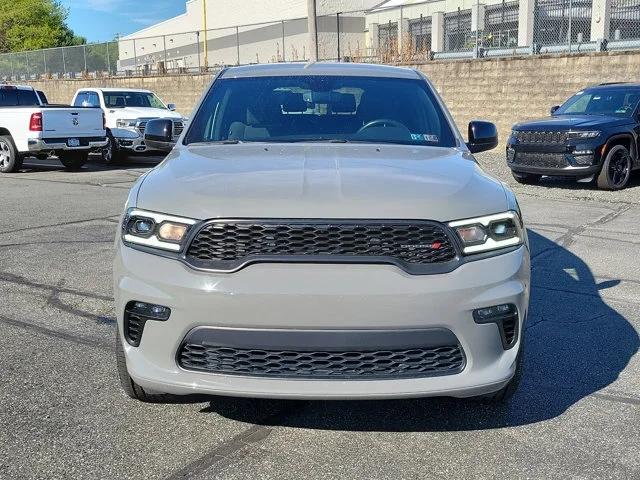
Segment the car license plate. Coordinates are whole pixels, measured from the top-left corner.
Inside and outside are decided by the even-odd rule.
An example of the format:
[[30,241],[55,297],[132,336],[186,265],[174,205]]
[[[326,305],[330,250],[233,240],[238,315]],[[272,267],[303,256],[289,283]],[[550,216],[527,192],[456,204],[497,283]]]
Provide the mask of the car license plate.
[[68,146],[71,147],[76,147],[80,146],[80,140],[77,138],[69,138],[68,141]]

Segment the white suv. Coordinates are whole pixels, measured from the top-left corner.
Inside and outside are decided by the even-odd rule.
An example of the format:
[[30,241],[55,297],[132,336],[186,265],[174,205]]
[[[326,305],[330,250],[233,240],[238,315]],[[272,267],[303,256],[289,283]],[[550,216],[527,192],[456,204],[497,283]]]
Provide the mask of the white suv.
[[154,93],[148,90],[116,88],[84,88],[77,91],[72,102],[73,106],[85,107],[89,106],[102,108],[105,116],[109,144],[103,151],[103,159],[108,163],[120,159],[124,153],[142,153],[150,150],[144,142],[144,134],[146,123],[152,119],[171,119],[173,123],[173,133],[176,138],[182,133],[186,119],[176,112],[174,104],[166,104]]
[[[176,394],[196,393],[251,397],[351,399],[434,396],[507,398],[517,387],[522,359],[522,326],[529,308],[530,262],[527,236],[513,191],[481,169],[471,154],[497,146],[496,126],[485,121],[470,122],[468,143],[464,141],[433,87],[421,73],[410,69],[359,64],[312,64],[249,65],[221,71],[204,97],[188,127],[167,159],[140,179],[130,193],[120,229],[114,266],[118,370],[125,393],[140,400],[156,400],[158,392]],[[149,122],[144,139],[158,147],[171,144],[171,121],[153,120]]]

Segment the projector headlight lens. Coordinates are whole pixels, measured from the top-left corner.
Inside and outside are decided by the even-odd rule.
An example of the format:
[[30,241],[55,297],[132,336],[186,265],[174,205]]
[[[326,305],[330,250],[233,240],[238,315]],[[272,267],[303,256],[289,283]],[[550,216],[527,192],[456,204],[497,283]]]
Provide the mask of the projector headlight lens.
[[122,225],[122,238],[125,243],[138,245],[172,251],[180,251],[184,245],[183,243],[190,229],[197,221],[193,219],[185,218],[132,208],[126,212]]

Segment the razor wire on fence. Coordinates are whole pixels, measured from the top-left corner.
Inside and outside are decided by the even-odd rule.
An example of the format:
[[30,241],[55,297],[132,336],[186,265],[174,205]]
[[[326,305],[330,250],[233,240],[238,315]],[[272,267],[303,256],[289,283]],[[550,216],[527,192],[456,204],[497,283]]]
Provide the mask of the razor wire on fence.
[[317,43],[310,42],[307,17],[285,19],[213,29],[148,36],[131,35],[111,42],[24,52],[0,54],[0,80],[27,80],[43,78],[93,78],[106,76],[161,75],[212,71],[223,66],[261,63],[307,61],[317,55],[318,60],[381,63],[421,63],[433,60],[597,51],[640,49],[640,0],[433,0],[420,2],[391,0],[368,10],[342,11],[316,16]]

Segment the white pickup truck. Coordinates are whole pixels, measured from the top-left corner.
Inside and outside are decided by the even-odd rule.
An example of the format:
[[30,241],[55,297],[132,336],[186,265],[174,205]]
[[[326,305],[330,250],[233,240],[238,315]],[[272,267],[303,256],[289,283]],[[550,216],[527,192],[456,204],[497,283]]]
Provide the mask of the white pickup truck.
[[0,173],[9,173],[19,170],[25,157],[33,156],[43,158],[56,156],[67,169],[79,169],[87,160],[90,152],[102,150],[107,144],[103,113],[98,109],[47,104],[43,93],[36,91],[32,87],[0,84]]
[[108,163],[119,161],[128,153],[142,153],[150,150],[144,141],[144,134],[146,123],[150,120],[159,118],[172,120],[174,138],[179,137],[183,130],[187,120],[175,111],[175,104],[166,104],[154,93],[148,90],[119,88],[84,88],[77,91],[72,101],[72,105],[79,107],[83,106],[98,107],[102,108],[106,119],[107,135],[109,142],[107,146],[103,151],[103,160]]

